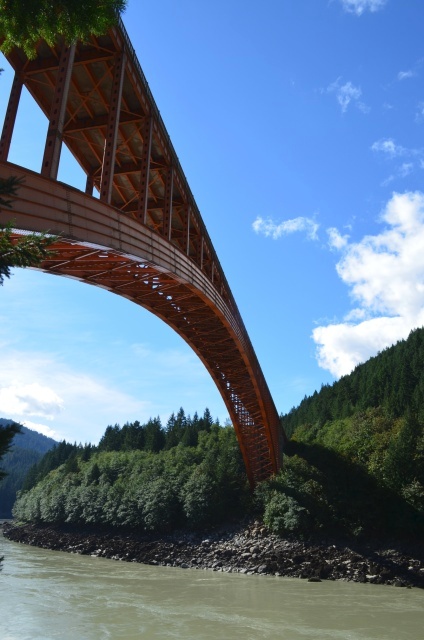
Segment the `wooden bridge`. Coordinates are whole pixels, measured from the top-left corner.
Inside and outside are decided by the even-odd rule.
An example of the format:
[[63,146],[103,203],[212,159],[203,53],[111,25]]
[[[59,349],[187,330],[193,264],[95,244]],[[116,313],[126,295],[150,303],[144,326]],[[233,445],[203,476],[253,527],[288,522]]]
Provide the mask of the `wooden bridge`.
[[[15,73],[0,143],[0,177],[18,176],[24,179],[9,217],[13,217],[16,233],[47,231],[61,237],[54,245],[54,255],[40,265],[44,271],[69,277],[110,290],[146,308],[172,327],[197,353],[215,382],[223,398],[236,431],[251,485],[279,471],[284,436],[275,406],[228,284],[176,154],[123,24],[119,22],[107,35],[69,47],[60,42],[53,48],[40,41],[35,59],[29,61],[21,49],[13,49],[7,58]],[[27,88],[49,122],[40,175],[9,162],[8,157],[22,86]],[[57,180],[61,149],[63,141],[87,175],[85,193]]]

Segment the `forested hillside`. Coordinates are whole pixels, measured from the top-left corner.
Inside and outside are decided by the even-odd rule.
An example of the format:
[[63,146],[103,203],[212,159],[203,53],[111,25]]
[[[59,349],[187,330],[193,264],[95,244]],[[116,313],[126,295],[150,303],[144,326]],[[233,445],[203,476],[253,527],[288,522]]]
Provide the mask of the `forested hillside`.
[[[169,531],[178,527],[194,528],[210,526],[226,520],[240,517],[245,513],[249,492],[240,452],[232,426],[222,427],[211,421],[209,411],[200,419],[190,420],[181,409],[178,416],[172,416],[166,430],[162,429],[159,419],[150,420],[145,426],[138,423],[108,427],[98,447],[69,445],[63,442],[46,455],[33,471],[31,481],[38,478],[37,484],[30,490],[22,492],[14,508],[15,517],[22,521],[100,525],[135,528],[141,531]],[[54,470],[48,470],[62,455],[67,461]]]
[[275,477],[257,486],[253,495],[249,492],[240,453],[233,428],[214,424],[207,409],[202,418],[185,416],[183,409],[172,415],[164,429],[156,417],[143,425],[138,422],[107,427],[98,447],[61,443],[44,457],[32,470],[14,510],[16,518],[23,521],[98,524],[148,531],[172,530],[177,527],[207,527],[234,517],[261,517],[270,531],[283,535],[292,534],[297,536],[326,535],[385,540],[408,538],[421,539],[424,534],[424,376],[424,330],[416,330],[408,339],[386,350],[331,386],[325,386],[281,419],[291,439],[286,449],[282,471]]
[[289,437],[299,425],[310,424],[321,426],[329,420],[341,419],[373,407],[382,407],[386,414],[395,418],[405,415],[408,410],[414,413],[420,421],[424,421],[424,329],[420,328],[411,332],[408,338],[383,351],[363,364],[357,366],[351,374],[344,376],[332,385],[325,385],[311,396],[305,397],[298,407],[282,417],[282,423]]
[[412,331],[409,338],[385,350],[333,384],[324,386],[282,418],[282,424],[291,438],[283,472],[259,488],[266,524],[275,531],[310,530],[330,532],[339,531],[349,535],[389,537],[420,536],[424,530],[424,329]]
[[[24,480],[28,473],[29,469],[41,459],[45,453],[55,445],[56,441],[30,429],[20,425],[21,431],[15,435],[12,444],[10,451],[6,453],[1,462],[2,470],[7,474],[0,484],[0,518],[12,518],[12,507],[16,498],[16,492],[22,488]],[[0,419],[0,429],[8,425],[12,421],[5,419]]]
[[150,418],[146,424],[142,424],[138,421],[127,423],[121,428],[118,424],[108,426],[97,447],[90,444],[83,445],[76,443],[72,444],[65,441],[56,444],[49,452],[30,468],[22,486],[23,491],[27,491],[37,484],[51,471],[66,463],[68,470],[73,468],[77,458],[87,462],[96,452],[109,451],[125,451],[140,450],[153,453],[157,453],[164,449],[168,450],[180,443],[185,446],[195,446],[198,442],[199,434],[204,431],[209,432],[213,425],[219,426],[219,422],[214,422],[208,408],[204,412],[202,418],[195,413],[193,417],[186,415],[184,409],[180,408],[177,414],[173,413],[170,417],[164,429],[159,418]]

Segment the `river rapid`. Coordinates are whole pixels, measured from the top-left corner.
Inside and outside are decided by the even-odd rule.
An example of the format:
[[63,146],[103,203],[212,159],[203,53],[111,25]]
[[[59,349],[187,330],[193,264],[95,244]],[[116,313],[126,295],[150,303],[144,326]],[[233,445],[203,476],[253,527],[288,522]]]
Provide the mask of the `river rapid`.
[[102,558],[50,551],[8,541],[0,536],[0,554],[5,556],[0,577],[1,598],[0,637],[4,640],[81,640],[190,639],[297,640],[303,639],[326,640],[422,640],[424,627],[424,591],[419,589],[404,589],[388,586],[327,581],[312,583],[302,580],[270,576],[231,574],[214,571],[160,567],[114,561]]

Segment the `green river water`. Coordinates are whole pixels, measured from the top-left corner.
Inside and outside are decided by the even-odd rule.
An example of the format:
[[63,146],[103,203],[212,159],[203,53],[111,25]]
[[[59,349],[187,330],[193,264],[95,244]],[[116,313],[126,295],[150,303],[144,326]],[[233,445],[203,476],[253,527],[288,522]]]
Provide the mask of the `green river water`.
[[340,582],[309,583],[301,580],[149,566],[44,550],[9,542],[0,536],[0,554],[5,556],[0,577],[0,640],[66,640],[205,639],[362,640],[424,640],[424,594],[423,590]]

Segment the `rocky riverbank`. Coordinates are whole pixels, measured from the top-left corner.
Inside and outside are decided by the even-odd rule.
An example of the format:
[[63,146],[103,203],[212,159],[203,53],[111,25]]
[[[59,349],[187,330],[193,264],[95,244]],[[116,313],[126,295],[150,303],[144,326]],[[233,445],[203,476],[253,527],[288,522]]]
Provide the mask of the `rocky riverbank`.
[[259,522],[253,522],[237,528],[223,528],[204,535],[184,532],[167,536],[155,537],[111,530],[64,526],[25,525],[18,527],[8,523],[3,526],[4,536],[11,540],[44,548],[101,557],[130,562],[138,562],[152,565],[254,574],[303,578],[311,581],[340,580],[408,587],[424,588],[424,549],[421,545],[397,546],[381,548],[376,545],[363,545],[325,540],[303,541],[282,538],[269,534]]

